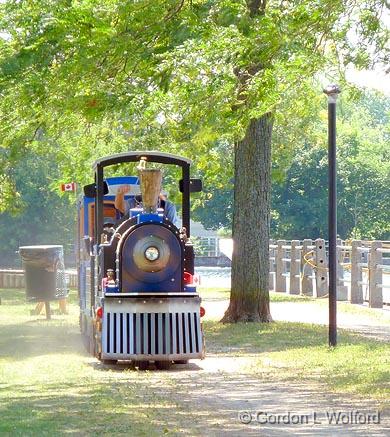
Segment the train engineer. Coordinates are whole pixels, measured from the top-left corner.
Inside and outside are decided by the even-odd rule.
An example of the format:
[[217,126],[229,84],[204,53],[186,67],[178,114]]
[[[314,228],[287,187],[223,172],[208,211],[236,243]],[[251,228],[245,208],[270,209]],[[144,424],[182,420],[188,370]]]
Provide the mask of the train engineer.
[[[115,200],[115,207],[124,217],[128,214],[130,209],[136,207],[136,199],[133,198],[128,200],[125,199],[125,194],[130,191],[130,185],[123,185],[118,188],[116,193]],[[159,207],[164,209],[164,215],[176,226],[178,226],[178,220],[176,208],[174,204],[167,199],[168,195],[165,191],[162,191],[159,196]]]

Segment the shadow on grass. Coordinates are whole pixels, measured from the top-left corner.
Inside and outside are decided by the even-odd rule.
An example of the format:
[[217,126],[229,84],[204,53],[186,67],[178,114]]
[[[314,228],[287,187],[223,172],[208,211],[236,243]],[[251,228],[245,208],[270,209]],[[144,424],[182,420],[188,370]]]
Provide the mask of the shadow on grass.
[[[223,289],[215,287],[213,288],[200,287],[199,291],[202,299],[207,302],[216,302],[229,300],[230,296],[230,289]],[[315,301],[317,300],[309,296],[301,295],[291,295],[286,293],[270,292],[269,294],[270,298],[270,302],[302,302],[300,303],[309,302]]]
[[328,346],[328,328],[324,326],[287,322],[275,322],[266,324],[244,323],[222,325],[218,322],[206,321],[205,325],[208,351],[220,355],[246,357],[253,356],[252,366],[257,367],[259,374],[264,371],[275,376],[284,377],[290,380],[303,380],[317,382],[325,382],[335,389],[376,396],[379,399],[386,399],[389,393],[390,367],[390,350],[387,345],[380,341],[374,341],[343,330],[339,330],[338,345],[335,349]]
[[[256,323],[221,324],[215,321],[206,321],[204,325],[206,340],[206,348],[209,353],[217,353],[238,352],[243,355],[264,352],[285,351],[291,349],[320,346],[327,345],[327,328],[323,326],[288,322],[276,322],[264,324]],[[1,326],[2,335],[0,337],[0,356],[16,360],[36,356],[53,353],[75,353],[86,355],[78,328],[74,320],[65,316],[59,319],[50,321],[42,320],[31,320],[23,323]],[[340,343],[356,343],[366,341],[351,334],[342,334],[340,336]]]
[[215,321],[205,321],[205,327],[208,350],[213,352],[230,351],[239,351],[244,354],[247,353],[281,351],[297,347],[318,346],[327,344],[327,327],[308,324],[285,322],[221,324]]
[[146,384],[141,385],[134,381],[130,387],[127,381],[115,382],[111,380],[91,384],[89,380],[72,384],[48,384],[43,387],[30,386],[27,384],[23,386],[13,386],[13,394],[4,399],[0,407],[1,420],[0,425],[0,435],[7,435],[25,435],[61,435],[65,433],[80,435],[104,434],[137,435],[162,435],[168,410],[172,407],[171,402],[156,395],[152,386],[147,390]]
[[[25,289],[0,289],[0,296],[2,305],[35,305],[38,301],[29,301],[26,297],[26,293]],[[71,305],[78,305],[78,299],[77,290],[71,289],[69,292],[67,299],[67,303]],[[53,300],[51,304],[55,305],[57,301]]]
[[[328,345],[328,327],[306,323],[290,322],[254,323],[246,323],[224,324],[214,321],[206,320],[204,323],[206,334],[206,342],[208,351],[216,353],[221,352],[239,352],[243,354],[249,354],[267,352],[286,351],[291,349],[317,347]],[[348,344],[369,344],[370,340],[366,339],[347,331],[339,329],[339,345]]]
[[[117,381],[111,378],[106,380],[82,382],[60,386],[56,384],[47,384],[44,392],[37,392],[35,387],[15,387],[15,395],[9,397],[0,407],[1,416],[0,435],[60,435],[64,434],[87,435],[120,435],[143,436],[180,435],[222,435],[226,436],[249,435],[259,435],[284,436],[293,435],[312,436],[314,431],[312,426],[282,425],[263,425],[261,431],[258,426],[250,430],[247,425],[240,424],[236,414],[243,409],[285,413],[287,411],[307,413],[314,408],[321,413],[327,410],[350,410],[349,400],[326,396],[318,387],[307,387],[303,390],[299,383],[259,381],[258,378],[238,374],[232,379],[223,374],[201,374],[195,382],[191,374],[180,375],[179,384],[155,378],[145,378]],[[342,435],[368,436],[367,429],[343,426],[332,426],[332,436],[343,430]],[[331,435],[325,422],[316,426],[315,435]],[[383,435],[381,429],[370,429],[370,435]],[[364,403],[358,407],[366,408],[370,404]]]
[[177,372],[179,373],[184,371],[187,372],[194,372],[198,371],[203,370],[200,366],[192,362],[185,364],[172,364],[170,368],[166,370],[160,370],[156,368],[155,364],[151,362],[147,370],[140,370],[134,366],[133,362],[127,361],[120,361],[116,364],[104,364],[99,361],[94,361],[87,364],[95,370],[103,372],[114,372],[121,373],[131,371],[139,372],[140,375],[148,371],[158,372]]
[[[233,352],[238,351],[242,354],[250,354],[268,351],[282,351],[292,348],[323,345],[327,343],[327,331],[325,327],[295,323],[276,322],[267,324],[245,323],[230,325],[223,325],[217,322],[205,321],[206,346],[209,353]],[[69,324],[67,320],[60,319],[51,321],[39,320],[32,320],[24,323],[7,325],[1,328],[2,334],[0,338],[0,356],[15,360],[53,353],[76,353],[86,355],[77,326]],[[351,335],[349,340],[354,341]]]
[[0,296],[2,304],[3,305],[26,305],[27,302],[26,297],[26,293],[24,289],[0,289]]
[[69,325],[52,325],[52,321],[32,321],[21,324],[6,325],[1,327],[0,346],[0,357],[15,360],[22,360],[26,358],[55,353],[76,353],[84,355],[86,354],[85,350],[82,344],[81,336],[76,327]]
[[[389,351],[385,345],[339,329],[338,347],[333,350],[327,347],[328,341],[328,330],[326,326],[287,322],[222,324],[207,319],[204,323],[207,353],[222,362],[227,358],[234,361],[236,357],[242,357],[251,361],[251,366],[271,372],[278,376],[282,367],[287,378],[294,378],[298,375],[319,380],[325,379],[329,383],[348,388],[355,384],[361,392],[380,392],[385,394],[385,386],[389,379]],[[8,305],[0,308],[1,313],[7,316],[5,323],[1,326],[0,347],[0,355],[10,363],[44,355],[53,354],[74,354],[81,356],[89,356],[83,347],[78,327],[77,307],[70,304],[71,316],[54,317],[51,321],[31,319],[27,321],[23,313],[27,312],[27,307]],[[126,375],[126,371],[131,369],[131,365],[124,363],[114,366],[108,366],[91,360],[91,370],[99,370],[102,378],[111,372],[120,378]],[[187,373],[200,378],[204,373],[199,371],[203,366],[206,370],[211,365],[197,362],[188,366],[175,366],[167,373],[181,375]],[[143,379],[143,372],[131,372]],[[151,367],[151,372],[162,375],[165,373],[156,371]],[[21,292],[17,295],[21,301],[23,297]],[[215,363],[216,369],[221,364]]]
[[[370,394],[389,379],[385,362],[382,367],[377,364],[384,360],[384,346],[340,331],[338,349],[331,352],[327,346],[327,328],[323,326],[278,322],[266,324],[248,323],[225,325],[212,321],[205,321],[206,347],[211,356],[209,361],[173,367],[172,371],[130,371],[133,367],[126,363],[109,367],[93,360],[77,359],[74,354],[86,356],[78,330],[76,312],[72,307],[73,316],[65,316],[48,322],[33,320],[17,323],[18,314],[12,324],[1,326],[0,354],[8,358],[8,380],[2,383],[0,410],[0,435],[61,435],[66,433],[80,435],[130,435],[149,436],[169,434],[206,435],[211,428],[210,435],[242,435],[247,431],[237,419],[237,412],[244,409],[271,411],[311,411],[315,409],[350,409],[350,396],[341,401],[334,395],[327,395],[323,383],[333,383],[337,389],[353,388],[357,385]],[[65,354],[40,368],[41,359],[20,364],[14,361],[58,352]],[[283,431],[266,429],[276,435],[293,435],[297,430],[293,427],[284,427]],[[298,435],[313,436],[313,427],[302,427]],[[354,435],[368,435],[366,429]],[[12,366],[21,365],[14,374]],[[363,407],[370,405],[364,400]],[[328,435],[326,428],[322,435]]]

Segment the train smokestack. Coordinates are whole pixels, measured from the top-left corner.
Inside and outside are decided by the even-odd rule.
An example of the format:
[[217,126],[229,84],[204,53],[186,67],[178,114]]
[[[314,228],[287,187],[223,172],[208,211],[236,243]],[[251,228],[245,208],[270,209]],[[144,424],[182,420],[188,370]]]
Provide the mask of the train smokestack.
[[145,164],[141,161],[138,167],[138,172],[142,197],[143,208],[145,213],[156,213],[158,203],[159,195],[161,191],[162,181],[162,173],[161,169],[149,169],[145,168]]

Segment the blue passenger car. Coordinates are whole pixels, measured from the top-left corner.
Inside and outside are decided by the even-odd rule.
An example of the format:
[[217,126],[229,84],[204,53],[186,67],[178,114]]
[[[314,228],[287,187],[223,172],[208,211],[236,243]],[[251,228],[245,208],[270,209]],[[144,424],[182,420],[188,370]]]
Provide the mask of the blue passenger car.
[[[79,200],[78,209],[79,225],[78,260],[80,312],[80,327],[84,341],[90,352],[103,362],[115,363],[119,360],[132,360],[139,368],[147,368],[150,362],[154,362],[157,368],[167,368],[173,363],[183,363],[193,358],[203,359],[205,353],[201,317],[204,313],[194,279],[194,252],[190,237],[190,192],[201,191],[201,180],[190,178],[190,161],[183,157],[157,152],[128,152],[99,159],[94,164],[95,182],[84,188],[84,196]],[[182,175],[178,188],[182,198],[181,208],[182,224],[179,228],[167,218],[158,200],[161,189],[161,172],[155,165],[179,165]],[[138,176],[104,178],[105,167],[130,162],[139,163]],[[124,217],[115,207],[115,198],[118,187],[126,184],[129,189],[125,197],[130,209]]]

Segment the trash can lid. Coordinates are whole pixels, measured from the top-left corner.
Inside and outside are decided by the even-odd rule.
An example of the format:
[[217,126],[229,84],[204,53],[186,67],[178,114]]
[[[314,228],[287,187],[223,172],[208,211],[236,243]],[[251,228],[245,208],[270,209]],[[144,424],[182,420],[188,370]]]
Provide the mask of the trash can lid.
[[60,245],[33,245],[31,246],[20,246],[19,249],[38,249],[43,250],[57,248],[61,248],[64,246]]
[[37,245],[35,246],[25,246],[19,247],[19,253],[24,263],[25,262],[37,264],[36,263],[42,264],[53,265],[58,259],[63,257],[63,245]]

